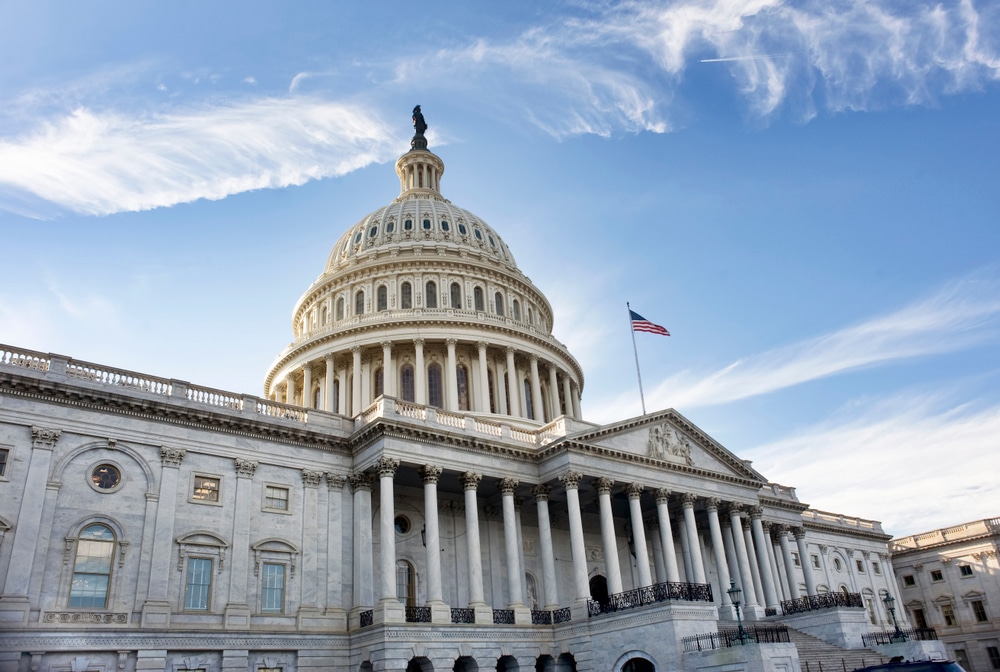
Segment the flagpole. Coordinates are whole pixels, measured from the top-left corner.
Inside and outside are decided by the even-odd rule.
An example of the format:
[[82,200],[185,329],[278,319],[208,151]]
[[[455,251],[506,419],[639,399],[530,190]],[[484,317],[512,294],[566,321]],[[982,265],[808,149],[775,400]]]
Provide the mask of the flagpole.
[[632,338],[634,354],[641,400],[643,416],[646,415],[646,411],[638,356],[635,338],[635,332],[632,320],[629,302],[626,303],[629,316],[629,326]]

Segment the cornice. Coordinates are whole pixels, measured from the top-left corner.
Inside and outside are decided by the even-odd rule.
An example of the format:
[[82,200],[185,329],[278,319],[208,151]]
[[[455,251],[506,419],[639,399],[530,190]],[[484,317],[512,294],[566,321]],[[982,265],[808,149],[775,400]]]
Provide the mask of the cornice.
[[801,513],[809,508],[809,504],[764,496],[758,496],[758,500],[761,505],[773,508],[785,510],[796,513]]
[[538,461],[535,452],[529,449],[521,449],[508,445],[469,435],[436,430],[380,418],[360,429],[352,438],[352,451],[356,455],[372,445],[381,438],[394,438],[412,441],[432,446],[446,445],[457,448],[485,452],[501,457],[528,463]]
[[870,531],[847,527],[842,527],[835,525],[828,525],[811,521],[802,520],[802,528],[810,531],[831,533],[841,535],[851,536],[856,538],[882,542],[888,542],[892,537],[892,535]]

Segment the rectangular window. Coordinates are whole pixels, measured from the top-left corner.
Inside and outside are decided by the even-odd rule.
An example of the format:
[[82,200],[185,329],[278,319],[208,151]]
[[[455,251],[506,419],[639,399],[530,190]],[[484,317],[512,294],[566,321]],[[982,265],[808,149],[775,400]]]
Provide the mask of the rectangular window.
[[218,503],[220,494],[221,478],[195,475],[192,495],[192,499],[196,501]]
[[817,569],[821,569],[820,559],[818,555],[811,555],[811,560],[813,568]]
[[936,582],[943,581],[943,574],[941,570],[932,570],[930,573],[932,581]]
[[910,587],[915,585],[915,579],[913,575],[905,575],[901,578],[903,578],[903,582],[904,586]]
[[791,555],[793,564],[796,568],[801,566],[801,562],[798,553],[792,551]]
[[263,563],[262,575],[261,612],[266,613],[284,613],[285,564]]
[[264,505],[266,509],[282,511],[287,511],[289,507],[289,491],[287,488],[274,486],[265,486],[265,500]]
[[927,629],[928,626],[925,614],[923,609],[913,609],[914,620],[918,629]]
[[879,575],[881,574],[880,567],[879,563],[874,561],[873,560],[872,566],[874,575]]
[[991,665],[991,669],[1000,670],[1000,648],[993,646],[989,646],[985,648]]
[[971,602],[972,608],[976,621],[980,623],[987,622],[988,618],[985,608],[984,602],[980,600],[975,600]]
[[971,566],[967,565],[960,565],[959,568],[961,577],[969,577],[973,576],[973,570]]
[[211,585],[214,561],[208,558],[187,558],[187,572],[185,588],[184,609],[190,611],[208,611],[210,606]]
[[946,626],[952,626],[956,625],[956,620],[953,608],[951,605],[946,604],[941,606],[942,615],[944,619]]
[[863,561],[859,559],[856,562],[857,571],[860,573],[865,573],[865,566]]
[[9,449],[0,449],[0,477],[6,476],[6,473],[9,455]]

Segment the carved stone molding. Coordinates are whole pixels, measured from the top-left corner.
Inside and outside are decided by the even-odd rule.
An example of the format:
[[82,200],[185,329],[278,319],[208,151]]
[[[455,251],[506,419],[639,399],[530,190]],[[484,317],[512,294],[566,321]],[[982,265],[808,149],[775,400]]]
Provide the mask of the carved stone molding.
[[482,479],[482,475],[474,472],[464,472],[461,477],[464,490],[476,490],[479,484]]
[[[797,539],[804,539],[806,536],[806,530],[802,527],[796,527],[791,530],[793,535]],[[867,551],[864,557],[867,557]]]
[[323,472],[304,469],[303,468],[302,473],[303,482],[306,487],[318,487],[323,477]]
[[548,501],[551,490],[551,486],[546,484],[539,484],[532,487],[531,493],[537,502],[542,501]]
[[599,494],[610,494],[615,482],[611,479],[606,477],[599,477],[592,480],[592,484]]
[[763,508],[759,505],[753,505],[747,508],[751,519],[760,519],[763,514]]
[[439,466],[428,464],[426,464],[421,467],[420,471],[424,484],[436,484],[438,481],[440,476],[443,471],[443,468]]
[[238,478],[246,478],[251,479],[254,477],[255,471],[259,463],[257,461],[247,460],[240,458],[235,458],[235,462],[236,474]]
[[53,450],[56,442],[61,435],[61,430],[51,429],[33,426],[30,429],[32,437],[32,449]]
[[381,457],[375,464],[375,468],[380,478],[390,477],[388,478],[393,478],[400,463],[399,459],[385,457]]
[[327,484],[330,489],[341,490],[347,480],[345,476],[338,474],[327,472],[326,477]]
[[45,612],[42,619],[43,622],[49,624],[76,624],[99,625],[124,625],[128,623],[129,617],[128,613],[82,612]]
[[712,497],[705,500],[705,504],[706,510],[710,511],[714,511],[718,512],[718,510],[722,502],[719,498]]
[[563,484],[566,489],[578,489],[580,482],[582,479],[582,474],[574,471],[568,471],[558,477],[558,478]]
[[502,495],[507,496],[512,496],[516,490],[519,484],[519,481],[513,478],[505,477],[506,478],[499,479],[497,483],[499,489]]
[[641,484],[633,482],[626,485],[625,489],[629,499],[636,499],[640,498],[643,492],[644,488]]
[[669,489],[663,488],[659,488],[654,491],[657,503],[665,502],[669,503],[669,498],[671,493]]
[[747,518],[748,519],[741,519],[743,529],[746,531],[752,530],[752,523],[751,519]]
[[372,491],[374,484],[374,475],[370,472],[355,472],[348,477],[354,490],[363,490]]
[[179,468],[186,454],[186,450],[182,449],[175,449],[164,446],[161,446],[161,459],[164,467],[168,467]]
[[680,498],[684,508],[693,507],[697,499],[696,495],[689,493],[682,493]]

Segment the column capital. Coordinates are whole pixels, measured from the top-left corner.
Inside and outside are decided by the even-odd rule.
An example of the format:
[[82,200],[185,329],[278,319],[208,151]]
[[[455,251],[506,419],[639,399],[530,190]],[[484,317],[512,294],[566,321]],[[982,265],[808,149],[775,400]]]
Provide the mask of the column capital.
[[567,471],[558,477],[558,481],[559,479],[567,489],[578,489],[583,476],[579,472],[571,471]]
[[734,515],[738,517],[742,514],[742,507],[740,503],[734,502],[727,502],[725,509],[725,513],[731,517]]
[[506,355],[509,357],[513,356],[516,352],[515,348],[511,346],[506,346],[505,351]]
[[424,483],[429,485],[429,483],[436,484],[443,470],[442,467],[430,464],[425,464],[419,469]]
[[798,526],[800,527],[795,527],[791,529],[793,536],[797,539],[804,539],[806,535],[806,531],[805,531],[804,527]]
[[416,347],[421,348],[423,347],[425,343],[425,339],[423,338],[415,338],[414,340],[413,338],[413,343]]
[[323,476],[323,472],[319,471],[314,471],[303,468],[302,473],[303,482],[306,487],[315,488],[319,486]]
[[354,354],[358,354],[362,351],[362,347],[359,345],[355,345],[350,348],[350,351]]
[[751,505],[748,509],[751,519],[758,519],[762,518],[763,512],[763,508],[759,505]]
[[771,522],[766,520],[762,520],[762,528],[765,533],[769,535],[772,527],[772,523]]
[[681,500],[683,508],[693,508],[694,504],[697,499],[696,495],[687,492],[681,494]]
[[324,358],[324,360],[331,363],[335,361],[335,355],[331,354],[327,354]]
[[447,346],[452,347],[453,347],[458,344],[458,339],[452,338],[447,338],[445,342]]
[[537,502],[542,501],[548,501],[551,488],[551,486],[546,484],[539,484],[532,487],[531,492]]
[[741,519],[742,526],[745,531],[751,531],[752,529],[752,523],[751,519],[747,518],[748,519]]
[[391,350],[393,346],[393,342],[390,340],[385,340],[381,342],[381,344],[382,348]]
[[473,472],[464,472],[461,477],[463,485],[463,489],[467,491],[470,490],[476,490],[482,478],[481,474]]
[[61,430],[51,429],[35,426],[31,426],[30,430],[32,437],[32,449],[52,450],[61,435]]
[[381,457],[375,464],[376,471],[377,471],[380,478],[389,477],[393,477],[400,462],[398,459],[386,457]]
[[505,496],[509,495],[513,495],[520,482],[512,478],[506,477],[498,480],[497,484],[501,494]]
[[639,499],[643,493],[644,487],[638,483],[633,482],[626,485],[625,489],[629,499]]
[[706,498],[706,509],[709,511],[714,511],[718,512],[718,510],[722,502],[719,498],[712,497],[710,498]]
[[348,476],[348,479],[355,490],[365,490],[370,491],[373,489],[374,481],[374,475],[370,472],[355,472]]
[[659,488],[654,491],[657,503],[669,503],[669,499],[671,494],[670,490],[666,488]]
[[784,524],[780,523],[773,524],[773,529],[776,535],[780,537],[784,535],[788,530],[788,526]]
[[326,472],[326,479],[328,488],[335,490],[341,490],[346,482],[346,477],[342,475],[329,472]]
[[161,446],[161,459],[164,467],[169,467],[178,468],[186,454],[186,450],[182,449],[175,449],[164,446]]
[[259,463],[257,461],[247,460],[240,458],[235,458],[235,464],[236,474],[238,478],[243,478],[252,479]]
[[482,351],[486,350],[488,346],[488,342],[480,340],[476,344],[478,349]]
[[535,354],[530,354],[529,357],[529,361],[533,363],[538,364],[537,363],[539,359],[537,355]]
[[600,477],[593,479],[592,484],[598,492],[600,494],[610,494],[611,491],[614,485],[614,481],[612,479],[605,477]]

